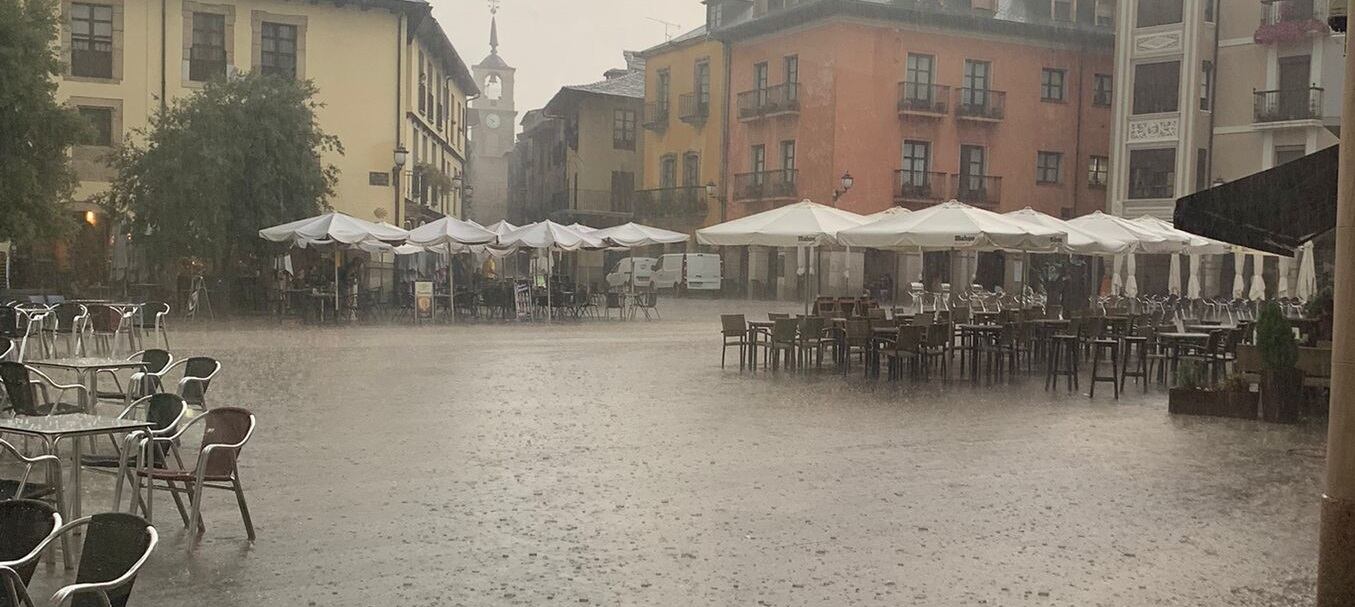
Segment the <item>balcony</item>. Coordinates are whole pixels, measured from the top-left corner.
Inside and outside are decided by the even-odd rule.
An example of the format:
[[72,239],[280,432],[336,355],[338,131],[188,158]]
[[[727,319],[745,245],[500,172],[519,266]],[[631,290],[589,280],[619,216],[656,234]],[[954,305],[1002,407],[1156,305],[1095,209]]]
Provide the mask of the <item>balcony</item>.
[[635,191],[632,198],[632,210],[637,221],[653,221],[668,218],[704,219],[708,211],[708,197],[705,186],[686,186]]
[[1263,3],[1261,21],[1254,35],[1254,40],[1259,44],[1281,44],[1301,41],[1311,36],[1328,34],[1330,29],[1315,0],[1274,0]]
[[999,206],[1001,197],[1001,177],[982,175],[952,175],[951,186],[951,191],[956,199],[967,204],[994,210]]
[[933,204],[945,201],[947,198],[945,190],[947,174],[942,172],[933,172],[902,169],[895,171],[894,182],[894,199],[895,203],[910,202],[917,202]]
[[798,198],[798,190],[797,183],[798,171],[791,169],[782,169],[759,172],[743,173],[734,175],[734,186],[733,199],[739,201],[777,199],[791,199]]
[[738,95],[737,102],[738,116],[741,121],[756,120],[781,115],[791,115],[798,114],[800,109],[798,94],[798,83],[788,83],[742,93]]
[[957,118],[985,122],[1000,122],[1005,116],[1005,92],[987,89],[961,88],[957,90],[956,109]]
[[670,107],[667,102],[651,102],[645,104],[644,111],[644,118],[643,127],[655,131],[661,132],[667,129],[669,121]]
[[679,119],[687,123],[695,125],[705,124],[710,114],[710,103],[709,98],[701,101],[696,93],[690,93],[679,96]]
[[1319,87],[1307,87],[1309,88],[1265,91],[1255,91],[1254,96],[1254,123],[1264,123],[1303,120],[1317,120],[1322,118],[1322,103],[1323,89]]
[[951,93],[951,87],[942,85],[928,84],[904,81],[899,83],[899,93],[898,110],[901,115],[911,115],[927,117],[937,117],[944,116],[948,111],[948,104]]

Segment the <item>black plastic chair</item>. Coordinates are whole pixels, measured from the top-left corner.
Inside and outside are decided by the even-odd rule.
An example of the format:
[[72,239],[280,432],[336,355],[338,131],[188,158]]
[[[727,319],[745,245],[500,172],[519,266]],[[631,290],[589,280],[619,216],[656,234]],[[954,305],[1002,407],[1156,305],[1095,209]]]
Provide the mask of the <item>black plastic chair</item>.
[[22,604],[20,597],[27,595],[26,588],[34,573],[41,553],[40,548],[48,542],[62,525],[62,518],[56,508],[44,502],[27,499],[16,499],[7,501],[0,501],[0,607],[17,607]]
[[[42,551],[58,538],[68,539],[78,527],[86,527],[80,561],[74,584],[59,589],[52,597],[50,603],[55,606],[70,604],[74,607],[125,607],[129,600],[136,577],[158,543],[158,533],[146,520],[136,515],[123,513],[102,513],[79,519],[63,525],[46,537],[17,567],[25,567],[35,564]],[[16,588],[19,601],[32,601],[24,588]]]
[[[76,384],[58,384],[40,371],[19,363],[9,362],[0,362],[0,383],[4,387],[10,407],[16,415],[33,416],[74,413],[83,411],[79,405],[59,402],[67,390],[87,391],[84,386]],[[53,402],[48,391],[48,386],[61,390],[57,401]]]

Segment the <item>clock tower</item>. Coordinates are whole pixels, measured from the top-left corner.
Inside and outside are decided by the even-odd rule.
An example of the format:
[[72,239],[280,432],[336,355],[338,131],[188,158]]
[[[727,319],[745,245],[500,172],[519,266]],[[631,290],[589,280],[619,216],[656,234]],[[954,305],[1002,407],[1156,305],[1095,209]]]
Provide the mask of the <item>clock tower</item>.
[[508,65],[498,53],[497,0],[491,0],[490,55],[472,68],[474,77],[482,90],[481,96],[470,103],[479,120],[471,128],[472,147],[471,152],[473,195],[468,217],[484,225],[507,218],[509,154],[515,144],[516,116],[514,101],[515,68]]

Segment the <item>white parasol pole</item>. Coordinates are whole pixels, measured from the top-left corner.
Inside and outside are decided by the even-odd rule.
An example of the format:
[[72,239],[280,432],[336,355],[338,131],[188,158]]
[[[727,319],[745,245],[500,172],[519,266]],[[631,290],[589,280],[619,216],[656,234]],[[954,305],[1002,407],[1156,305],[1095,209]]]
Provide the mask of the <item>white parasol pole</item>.
[[449,288],[449,303],[450,323],[455,325],[455,302],[454,279],[452,243],[448,242],[447,247],[448,284]]

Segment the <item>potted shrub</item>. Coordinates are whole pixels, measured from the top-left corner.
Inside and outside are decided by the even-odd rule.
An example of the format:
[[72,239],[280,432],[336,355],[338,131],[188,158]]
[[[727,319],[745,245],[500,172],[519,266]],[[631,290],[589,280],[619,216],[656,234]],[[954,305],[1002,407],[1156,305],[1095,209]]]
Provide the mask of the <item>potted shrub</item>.
[[1206,385],[1207,375],[1198,361],[1184,360],[1179,363],[1176,373],[1176,385],[1169,390],[1169,412],[1173,414],[1216,416],[1256,420],[1259,395],[1250,391],[1250,383],[1242,375],[1233,375],[1217,386]]
[[1270,422],[1291,423],[1297,421],[1299,407],[1301,403],[1303,375],[1297,367],[1298,355],[1298,346],[1290,324],[1285,318],[1277,303],[1272,302],[1264,305],[1257,323],[1255,341],[1262,365],[1261,390],[1261,407],[1263,419]]

